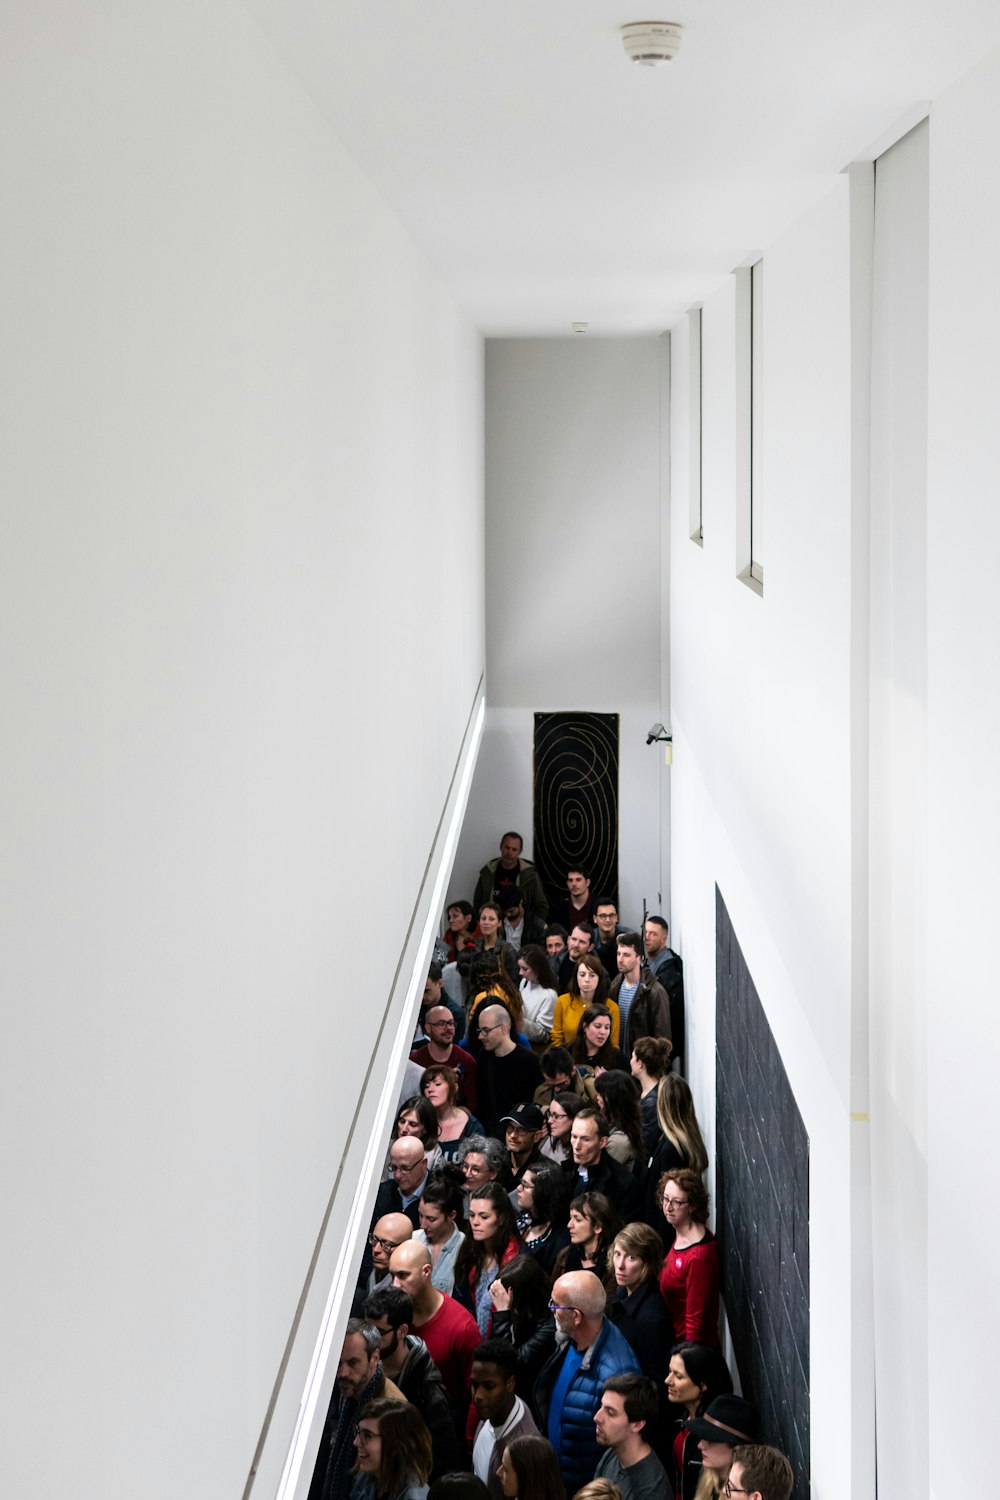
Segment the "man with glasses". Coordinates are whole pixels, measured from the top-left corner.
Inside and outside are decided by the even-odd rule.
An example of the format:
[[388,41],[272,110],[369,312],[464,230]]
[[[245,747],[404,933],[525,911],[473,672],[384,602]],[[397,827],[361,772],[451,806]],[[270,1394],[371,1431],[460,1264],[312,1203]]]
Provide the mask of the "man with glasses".
[[601,1280],[588,1270],[565,1273],[553,1285],[551,1303],[557,1330],[557,1349],[541,1369],[534,1390],[534,1405],[542,1433],[547,1436],[556,1453],[567,1494],[571,1496],[594,1475],[601,1456],[594,1420],[601,1403],[605,1383],[610,1377],[627,1373],[642,1374],[633,1350],[615,1326],[605,1318],[606,1294]]
[[362,1272],[355,1297],[355,1312],[364,1297],[383,1287],[390,1286],[389,1262],[392,1252],[413,1236],[413,1226],[409,1218],[403,1213],[390,1213],[379,1218],[374,1224],[363,1261]]
[[349,1500],[353,1482],[354,1441],[361,1411],[372,1400],[383,1398],[405,1401],[403,1393],[386,1375],[380,1360],[381,1334],[369,1321],[353,1317],[347,1325],[338,1366],[336,1384],[328,1411],[309,1494],[309,1500]]
[[434,1006],[425,1014],[424,1025],[428,1040],[411,1052],[411,1060],[423,1068],[436,1064],[452,1067],[459,1076],[459,1090],[458,1101],[466,1106],[473,1115],[477,1114],[478,1103],[477,1088],[477,1066],[474,1057],[455,1043],[456,1030],[455,1021],[450,1010],[443,1004]]
[[519,1102],[532,1100],[535,1090],[542,1082],[540,1065],[534,1053],[516,1043],[511,1034],[511,1016],[501,1004],[481,1007],[478,1016],[479,1039],[482,1049],[478,1062],[479,1116],[483,1121],[489,1134],[501,1139],[504,1133],[500,1122]]
[[419,1198],[427,1179],[426,1148],[417,1136],[400,1136],[391,1146],[389,1156],[389,1180],[381,1184],[376,1197],[373,1222],[389,1213],[404,1213],[415,1230],[419,1224]]
[[776,1448],[761,1444],[742,1444],[733,1449],[729,1478],[723,1487],[723,1494],[740,1500],[790,1500],[794,1483],[794,1474],[788,1458]]

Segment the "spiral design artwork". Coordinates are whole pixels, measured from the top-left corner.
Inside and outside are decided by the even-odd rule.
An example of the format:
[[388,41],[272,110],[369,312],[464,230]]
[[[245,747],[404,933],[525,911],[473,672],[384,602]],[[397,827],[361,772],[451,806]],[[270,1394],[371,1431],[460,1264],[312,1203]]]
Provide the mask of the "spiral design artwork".
[[617,898],[619,722],[617,714],[576,713],[536,713],[534,735],[534,852],[536,867],[554,905],[566,897],[565,871],[579,865],[590,873],[592,893]]

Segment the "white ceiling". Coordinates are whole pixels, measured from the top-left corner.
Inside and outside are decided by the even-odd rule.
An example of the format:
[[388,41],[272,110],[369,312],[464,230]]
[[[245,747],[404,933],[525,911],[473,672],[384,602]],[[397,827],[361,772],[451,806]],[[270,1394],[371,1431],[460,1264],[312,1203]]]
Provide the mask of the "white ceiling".
[[[830,187],[838,171],[969,69],[1000,37],[999,0],[844,0],[838,8],[818,0],[670,0],[663,6],[579,0],[242,0],[288,65],[298,74],[354,157],[439,269],[459,302],[487,335],[568,335],[573,320],[586,320],[593,334],[658,334],[768,243]],[[652,17],[683,22],[685,36],[677,59],[654,70],[627,61],[618,35],[621,23]]]

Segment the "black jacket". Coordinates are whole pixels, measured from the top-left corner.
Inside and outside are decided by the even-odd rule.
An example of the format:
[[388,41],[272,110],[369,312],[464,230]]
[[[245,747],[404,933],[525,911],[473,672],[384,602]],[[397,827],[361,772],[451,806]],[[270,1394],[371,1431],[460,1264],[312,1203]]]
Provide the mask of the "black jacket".
[[626,1296],[622,1289],[607,1305],[607,1315],[628,1341],[636,1355],[644,1374],[659,1383],[664,1382],[669,1369],[670,1351],[676,1339],[670,1314],[662,1298],[657,1280],[653,1278],[641,1284],[631,1296]]
[[508,1311],[495,1311],[493,1316],[492,1337],[513,1344],[517,1353],[516,1392],[532,1406],[534,1385],[540,1371],[554,1351],[556,1335],[554,1317],[549,1311],[541,1317],[530,1332],[519,1340],[515,1336],[512,1313]]
[[408,1334],[405,1341],[409,1352],[400,1373],[395,1377],[395,1383],[413,1406],[419,1411],[431,1433],[433,1455],[432,1480],[443,1474],[469,1468],[467,1457],[462,1451],[452,1418],[451,1410],[439,1370],[432,1360],[426,1345],[416,1334]]
[[624,1222],[628,1223],[642,1216],[642,1195],[640,1183],[630,1170],[604,1151],[597,1165],[588,1169],[587,1181],[580,1177],[579,1170],[573,1162],[566,1163],[564,1169],[569,1179],[571,1201],[586,1192],[596,1192],[605,1195]]

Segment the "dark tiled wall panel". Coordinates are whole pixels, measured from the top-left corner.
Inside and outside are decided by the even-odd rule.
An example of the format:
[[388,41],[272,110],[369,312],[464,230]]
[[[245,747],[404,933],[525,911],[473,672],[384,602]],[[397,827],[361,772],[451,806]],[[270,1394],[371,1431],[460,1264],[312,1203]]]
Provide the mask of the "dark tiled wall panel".
[[777,1048],[720,893],[716,887],[717,1002],[717,1222],[723,1269],[723,1292],[744,1394],[757,1403],[762,1413],[762,1438],[786,1451],[796,1472],[796,1498],[809,1495],[809,1141]]

